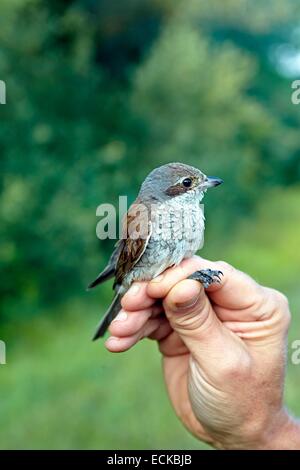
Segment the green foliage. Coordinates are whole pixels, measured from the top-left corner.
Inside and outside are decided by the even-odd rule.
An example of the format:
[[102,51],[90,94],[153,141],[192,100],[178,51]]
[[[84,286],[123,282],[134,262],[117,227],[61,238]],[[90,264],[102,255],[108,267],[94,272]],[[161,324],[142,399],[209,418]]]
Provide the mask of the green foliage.
[[[268,283],[277,289],[289,291],[296,290],[299,283],[298,279],[300,260],[299,244],[300,236],[300,212],[299,208],[300,192],[299,187],[284,191],[275,189],[269,193],[267,198],[261,203],[255,215],[242,223],[231,241],[232,248],[229,252],[225,249],[224,256],[229,258],[232,263],[250,274],[257,275],[260,283]],[[255,243],[255,257],[249,247]]]
[[[94,11],[89,1],[69,2],[64,7],[58,2],[42,2],[38,0],[25,0],[16,2],[4,2],[0,8],[0,34],[1,45],[0,65],[8,90],[8,105],[1,107],[1,150],[0,203],[1,235],[1,316],[7,319],[19,315],[32,315],[42,306],[54,305],[82,290],[104,261],[111,245],[107,243],[97,244],[94,231],[96,206],[102,202],[117,202],[118,194],[127,194],[132,202],[142,180],[150,169],[168,161],[184,161],[203,168],[205,172],[222,176],[227,184],[208,198],[208,211],[214,210],[219,230],[231,229],[245,211],[252,210],[264,190],[272,184],[290,184],[299,170],[297,127],[300,119],[291,110],[290,100],[278,103],[276,96],[288,85],[270,62],[264,44],[270,49],[279,40],[288,39],[287,28],[293,25],[294,6],[288,2],[282,16],[280,6],[267,12],[265,6],[243,2],[232,2],[231,8],[224,7],[222,2],[214,2],[214,9],[208,9],[200,2],[183,3],[179,2],[133,2],[125,12],[122,1],[115,8],[101,1]],[[249,8],[251,22],[244,26],[242,38],[240,22]],[[261,46],[257,50],[249,47],[250,39]],[[268,89],[262,84],[269,80]],[[95,256],[99,244],[100,254]]]

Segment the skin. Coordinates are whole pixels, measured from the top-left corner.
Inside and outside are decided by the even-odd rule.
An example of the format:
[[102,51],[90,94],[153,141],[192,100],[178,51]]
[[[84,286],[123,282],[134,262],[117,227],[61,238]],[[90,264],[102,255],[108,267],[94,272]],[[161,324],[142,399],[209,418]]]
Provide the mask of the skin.
[[[300,449],[300,425],[290,417],[283,404],[283,389],[284,383],[287,333],[290,321],[290,313],[287,300],[280,292],[259,285],[253,279],[224,262],[211,262],[198,257],[193,257],[148,283],[135,283],[121,301],[123,309],[110,327],[111,336],[106,342],[107,349],[112,352],[123,352],[134,346],[140,339],[147,337],[157,340],[163,357],[163,370],[168,393],[176,414],[187,429],[199,439],[221,449]],[[208,268],[220,270],[224,273],[221,284],[214,284],[204,291],[200,282],[185,279],[196,270]],[[158,299],[164,300],[157,306]]]

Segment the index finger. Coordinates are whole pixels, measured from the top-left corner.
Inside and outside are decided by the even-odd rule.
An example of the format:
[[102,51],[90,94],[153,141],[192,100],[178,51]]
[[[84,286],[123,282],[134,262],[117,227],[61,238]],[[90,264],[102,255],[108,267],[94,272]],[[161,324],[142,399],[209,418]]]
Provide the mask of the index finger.
[[263,295],[263,288],[248,275],[236,269],[227,263],[222,261],[210,261],[200,257],[196,256],[185,260],[178,266],[167,270],[160,276],[149,283],[147,289],[147,293],[150,297],[159,298],[164,298],[177,283],[185,279],[197,270],[208,269],[208,268],[219,271],[222,271],[223,275],[220,283],[213,284],[206,289],[207,294],[214,304],[229,309],[244,309],[248,308],[259,301]]
[[121,304],[124,310],[129,311],[135,311],[145,309],[152,306],[156,301],[156,299],[150,297],[147,291],[147,282],[134,282],[130,288],[123,297],[121,301]]

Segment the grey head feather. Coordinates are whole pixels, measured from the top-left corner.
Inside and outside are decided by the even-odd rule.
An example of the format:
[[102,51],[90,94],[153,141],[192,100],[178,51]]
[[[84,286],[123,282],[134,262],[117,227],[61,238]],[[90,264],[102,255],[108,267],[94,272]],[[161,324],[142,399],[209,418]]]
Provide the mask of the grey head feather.
[[161,166],[155,169],[147,176],[142,185],[139,194],[139,199],[144,200],[142,201],[150,200],[162,202],[171,198],[166,194],[167,189],[177,184],[179,180],[190,177],[201,180],[206,177],[199,169],[182,163],[170,163]]

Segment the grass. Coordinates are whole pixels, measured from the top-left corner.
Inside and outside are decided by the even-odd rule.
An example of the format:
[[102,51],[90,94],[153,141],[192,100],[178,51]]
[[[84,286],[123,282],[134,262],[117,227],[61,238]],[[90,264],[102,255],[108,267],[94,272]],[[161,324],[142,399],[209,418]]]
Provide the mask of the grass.
[[[49,317],[36,319],[27,326],[23,325],[19,332],[20,338],[17,345],[11,350],[8,342],[7,365],[0,368],[1,380],[1,393],[0,416],[1,426],[0,449],[156,449],[197,449],[205,447],[186,432],[174,415],[166,395],[161,373],[160,357],[153,342],[147,341],[141,342],[133,351],[120,355],[112,355],[106,352],[100,343],[91,343],[88,338],[96,319],[94,311],[87,311],[86,305],[74,304],[65,309],[64,315],[52,322]],[[300,416],[300,403],[299,399],[300,381],[299,366],[292,365],[289,359],[286,393],[286,402],[291,411]],[[294,317],[291,333],[291,340],[296,338],[300,327],[299,318]],[[292,297],[292,306],[300,308],[300,295]]]
[[201,444],[186,432],[173,414],[166,395],[161,373],[160,356],[156,350],[156,345],[148,340],[139,344],[136,349],[122,355],[112,355],[105,351],[101,343],[91,343],[89,336],[97,320],[94,307],[89,312],[84,304],[77,303],[67,306],[61,318],[55,315],[55,322],[50,320],[49,315],[35,320],[27,325],[19,325],[19,342],[10,350],[8,341],[7,356],[7,365],[1,367],[1,393],[0,416],[1,426],[0,449],[85,449],[200,448]]

